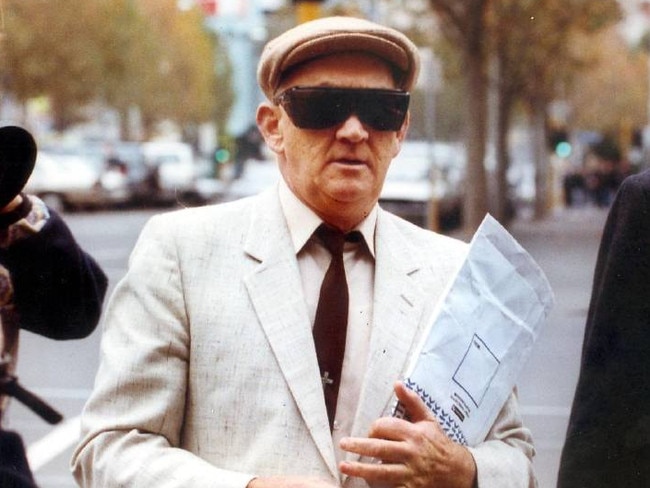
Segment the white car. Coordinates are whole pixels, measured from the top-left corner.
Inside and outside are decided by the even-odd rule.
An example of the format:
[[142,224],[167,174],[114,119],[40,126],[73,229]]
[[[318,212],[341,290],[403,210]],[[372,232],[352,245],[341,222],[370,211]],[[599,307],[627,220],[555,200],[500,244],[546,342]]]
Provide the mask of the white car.
[[156,169],[159,189],[164,197],[171,198],[193,192],[195,188],[195,183],[198,176],[199,168],[195,160],[192,147],[186,143],[170,141],[154,141],[143,143],[142,148],[147,166]]
[[382,207],[420,226],[445,230],[452,228],[459,223],[462,198],[461,191],[465,154],[461,146],[449,143],[418,141],[404,141],[400,152],[389,167],[380,197]]
[[71,152],[49,152],[41,149],[38,153],[34,169],[24,189],[25,192],[37,195],[51,208],[58,211],[81,208],[104,208],[127,203],[130,197],[126,175],[117,168],[107,168],[99,161]]

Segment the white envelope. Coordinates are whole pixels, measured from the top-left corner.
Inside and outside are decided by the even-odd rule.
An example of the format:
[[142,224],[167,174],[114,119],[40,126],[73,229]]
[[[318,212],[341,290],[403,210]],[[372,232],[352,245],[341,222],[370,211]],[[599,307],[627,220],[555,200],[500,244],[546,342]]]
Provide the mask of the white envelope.
[[[532,258],[494,218],[487,214],[471,241],[467,257],[436,307],[429,326],[406,373],[404,381],[412,390],[416,391],[434,413],[448,436],[460,444],[474,446],[484,439],[512,390],[554,303],[553,293],[545,275]],[[397,404],[392,415],[403,417],[405,413],[401,405]]]

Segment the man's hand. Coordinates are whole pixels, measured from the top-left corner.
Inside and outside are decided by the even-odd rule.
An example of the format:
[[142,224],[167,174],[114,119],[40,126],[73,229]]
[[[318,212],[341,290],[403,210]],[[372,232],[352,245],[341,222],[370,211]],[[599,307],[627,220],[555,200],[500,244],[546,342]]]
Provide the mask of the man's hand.
[[0,209],[0,214],[4,213],[8,213],[12,211],[18,207],[22,202],[24,198],[20,195],[18,195],[11,200],[5,207],[1,208]]
[[434,416],[416,393],[408,389],[402,382],[395,384],[396,396],[405,408],[410,421],[388,417],[378,419],[372,424],[368,438],[342,438],[340,445],[343,450],[376,459],[380,463],[343,462],[339,465],[341,472],[349,476],[360,477],[371,483],[378,482],[390,486],[409,488],[446,488],[471,488],[474,484],[476,469],[473,457],[467,449],[451,441],[442,430]]
[[317,478],[311,477],[289,476],[276,476],[278,477],[255,478],[248,483],[247,488],[337,488],[339,485]]

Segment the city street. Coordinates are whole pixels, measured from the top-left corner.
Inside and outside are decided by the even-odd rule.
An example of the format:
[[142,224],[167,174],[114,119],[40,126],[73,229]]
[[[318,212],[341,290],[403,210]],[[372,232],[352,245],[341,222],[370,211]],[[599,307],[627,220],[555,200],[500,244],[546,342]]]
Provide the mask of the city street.
[[[532,430],[537,448],[536,468],[541,488],[554,488],[557,467],[577,377],[582,337],[597,249],[607,211],[591,208],[558,210],[543,222],[516,221],[511,228],[512,233],[537,261],[546,273],[556,294],[556,304],[530,361],[520,377],[519,388],[521,407],[526,422]],[[18,374],[23,384],[44,398],[67,417],[61,425],[52,427],[14,401],[8,415],[8,427],[21,433],[29,447],[29,456],[41,488],[70,488],[75,486],[68,469],[68,463],[78,432],[77,417],[91,389],[98,362],[98,350],[101,333],[98,329],[87,339],[69,342],[56,342],[25,333],[22,337]],[[100,263],[109,276],[112,288],[125,271],[127,258],[140,230],[153,211],[65,214],[66,219],[78,240]]]

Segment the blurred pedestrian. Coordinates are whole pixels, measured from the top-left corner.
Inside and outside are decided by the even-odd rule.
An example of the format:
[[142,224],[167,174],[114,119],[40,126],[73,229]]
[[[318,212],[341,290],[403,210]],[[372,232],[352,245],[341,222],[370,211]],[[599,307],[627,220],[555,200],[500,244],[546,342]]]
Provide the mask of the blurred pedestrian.
[[[106,276],[93,259],[81,249],[63,220],[37,197],[20,193],[32,170],[36,156],[36,146],[30,133],[18,127],[0,127],[0,404],[0,420],[9,395],[20,399],[50,420],[55,421],[58,414],[21,387],[14,375],[17,356],[19,328],[56,340],[81,338],[90,334],[97,325],[107,284]],[[25,456],[21,438],[18,434],[0,429],[0,487],[31,487],[35,484]]]
[[617,193],[606,222],[595,269],[593,287],[584,336],[580,374],[573,404],[559,471],[558,488],[608,488],[615,487],[638,488],[650,486],[650,171],[626,178]]
[[[176,487],[363,487],[372,486],[500,487],[534,487],[531,459],[533,450],[529,431],[522,425],[514,393],[504,404],[485,441],[468,448],[451,442],[419,397],[399,382],[436,302],[467,253],[466,243],[419,228],[379,208],[378,199],[389,166],[407,133],[409,93],[415,83],[419,65],[418,48],[400,32],[360,19],[338,17],[315,20],[291,29],[265,45],[258,67],[258,81],[268,100],[258,106],[257,123],[268,147],[276,156],[282,178],[278,185],[257,196],[219,205],[178,211],[153,217],[142,232],[131,257],[129,271],[118,286],[107,310],[97,383],[82,416],[82,439],[71,460],[76,479],[83,486]],[[410,421],[388,416],[396,396],[406,408]]]
[[247,129],[244,133],[237,137],[235,142],[236,146],[234,180],[239,178],[244,174],[246,162],[250,160],[263,160],[264,158],[261,151],[263,141],[258,129],[257,126],[253,125]]

